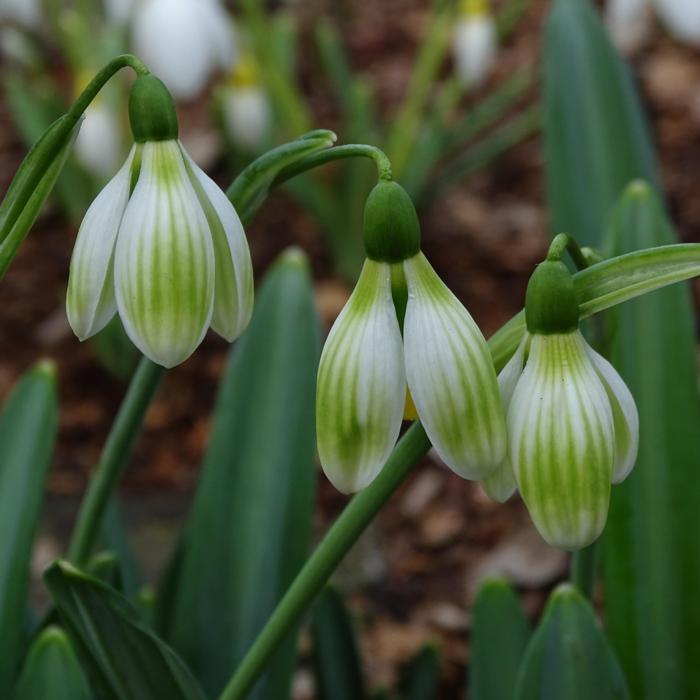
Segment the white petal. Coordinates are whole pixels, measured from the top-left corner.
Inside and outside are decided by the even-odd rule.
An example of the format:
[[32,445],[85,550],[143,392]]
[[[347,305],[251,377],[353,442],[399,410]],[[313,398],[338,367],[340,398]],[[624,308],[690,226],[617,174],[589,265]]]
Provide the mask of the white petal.
[[131,168],[136,150],[135,145],[120,170],[98,195],[87,211],[79,230],[71,261],[67,297],[67,314],[70,325],[80,341],[90,337],[103,328],[116,312],[112,269],[114,249],[120,225],[129,199]]
[[420,419],[430,440],[443,461],[458,474],[469,479],[483,479],[503,461],[506,451],[506,437],[504,413],[500,401],[496,376],[488,346],[479,329],[465,308],[439,278],[421,252],[403,263],[408,289],[408,301],[404,323],[404,339],[406,374],[410,391]]
[[226,126],[233,144],[248,152],[255,151],[261,144],[267,133],[270,123],[270,108],[266,93],[260,87],[255,86],[251,87],[231,88],[224,93],[222,107]]
[[511,463],[507,455],[502,463],[489,475],[481,482],[484,489],[489,496],[494,500],[500,503],[506,502],[517,490],[517,486]]
[[215,260],[215,290],[214,307],[211,325],[216,332],[230,342],[236,339],[246,328],[252,315],[254,296],[254,282],[251,258],[243,227],[233,205],[216,183],[201,170],[181,146],[182,151],[187,163],[211,230],[213,239]]
[[525,501],[533,521],[543,538],[552,545],[566,549],[575,549],[585,546],[597,538],[605,525],[609,504],[614,448],[613,416],[605,389],[585,351],[585,341],[577,330],[569,334],[532,336],[528,360],[512,398],[508,413],[509,455],[520,493]]
[[497,46],[495,25],[493,19],[487,15],[467,17],[460,20],[454,28],[453,49],[456,71],[459,77],[468,88],[475,88],[485,81],[488,77],[496,56]]
[[401,336],[391,293],[389,265],[367,260],[354,291],[332,328],[322,352],[318,375],[316,410],[319,457],[325,473],[338,490],[348,493],[362,489],[372,481],[383,467],[397,440],[401,426],[405,397],[405,381]]
[[586,350],[605,388],[611,404],[615,429],[615,459],[613,470],[612,482],[617,484],[623,481],[629,474],[635,464],[638,450],[639,434],[639,418],[637,408],[632,394],[614,367],[591,347],[586,344]]
[[81,164],[91,173],[102,177],[113,171],[118,163],[121,150],[121,132],[115,114],[103,103],[93,104],[86,109],[85,118],[78,133],[74,148],[76,156]]
[[205,334],[212,315],[214,292],[214,259],[212,239],[206,217],[187,174],[179,144],[175,141],[144,143],[140,174],[122,221],[115,256],[115,284],[118,309],[128,335],[137,347],[156,363],[169,367],[184,361],[197,347]]
[[193,99],[202,91],[221,58],[222,44],[221,33],[222,29],[212,17],[218,13],[209,6],[208,0],[146,0],[137,10],[132,29],[134,52],[144,61],[151,71],[162,79],[177,99]]
[[525,353],[530,341],[530,337],[529,333],[525,333],[514,354],[498,375],[499,392],[504,409],[506,413],[525,363]]
[[643,45],[651,36],[653,27],[650,0],[608,0],[605,10],[606,24],[613,40],[618,48],[625,53],[633,52]]
[[658,12],[671,33],[678,39],[700,48],[700,2],[696,0],[654,0]]

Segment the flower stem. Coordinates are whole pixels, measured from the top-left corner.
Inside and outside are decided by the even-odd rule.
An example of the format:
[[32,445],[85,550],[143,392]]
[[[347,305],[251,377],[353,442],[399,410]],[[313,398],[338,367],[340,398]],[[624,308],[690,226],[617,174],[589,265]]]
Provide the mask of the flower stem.
[[391,163],[385,153],[377,147],[365,144],[347,144],[316,152],[293,163],[280,171],[273,182],[273,186],[279,185],[294,177],[307,171],[333,161],[355,157],[366,157],[375,161],[379,180],[391,180],[393,176]]
[[146,412],[156,392],[165,372],[164,368],[143,357],[132,379],[126,395],[111,429],[86,493],[82,501],[69,546],[67,557],[70,561],[79,566],[85,564],[91,553],[105,512],[113,491],[131,453],[137,436],[140,431]]
[[430,448],[430,443],[424,430],[420,423],[416,423],[406,433],[400,441],[381,472],[371,485],[352,499],[295,579],[221,694],[219,700],[241,700],[250,691],[269,658],[323,587],[332,573],[372,519],[405,479],[412,469]]
[[588,259],[573,237],[566,233],[562,233],[555,236],[548,250],[547,256],[547,260],[554,261],[559,261],[563,255],[565,251],[568,251],[574,263],[579,271],[588,268],[590,263]]

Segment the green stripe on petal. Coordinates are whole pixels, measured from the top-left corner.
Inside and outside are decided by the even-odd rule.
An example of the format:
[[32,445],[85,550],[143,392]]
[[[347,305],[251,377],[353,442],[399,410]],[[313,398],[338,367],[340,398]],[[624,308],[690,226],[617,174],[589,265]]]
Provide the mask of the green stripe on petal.
[[612,483],[616,484],[622,482],[629,474],[634,466],[637,457],[639,438],[639,417],[635,401],[630,391],[615,368],[603,357],[587,344],[586,349],[595,369],[605,388],[612,407],[615,433],[615,457],[613,469]]
[[421,252],[403,263],[409,293],[404,325],[404,344],[407,381],[420,419],[435,449],[446,464],[458,474],[469,479],[483,479],[502,463],[506,452],[506,435],[504,414],[501,404],[495,371],[485,339],[465,308],[440,279]]
[[141,171],[124,216],[118,237],[115,258],[115,286],[117,305],[127,333],[136,346],[153,361],[168,368],[185,360],[196,348],[204,337],[212,315],[214,295],[214,257],[212,239],[206,217],[187,174],[182,154],[176,141],[162,141],[143,144]]
[[609,504],[614,448],[613,415],[605,389],[586,353],[585,341],[578,330],[570,334],[532,335],[528,360],[514,392],[508,412],[509,454],[518,486],[535,525],[544,539],[552,545],[566,549],[576,549],[585,546],[597,538],[605,525]]
[[80,227],[71,260],[66,303],[67,317],[72,329],[80,340],[84,340],[98,332],[106,325],[116,312],[116,305],[113,280],[113,256],[119,228],[129,199],[131,172],[136,146],[134,146],[122,167],[98,195],[88,209]]
[[210,226],[213,240],[215,260],[215,291],[213,315],[211,325],[216,332],[230,342],[238,338],[248,325],[253,311],[254,289],[253,269],[248,245],[242,224],[233,206],[222,190],[195,163],[180,144],[192,183],[196,190]]
[[398,438],[402,420],[406,389],[401,336],[391,293],[391,273],[389,264],[366,260],[355,290],[331,329],[320,359],[316,404],[318,451],[324,472],[337,489],[346,493],[357,491],[371,483],[386,462]]

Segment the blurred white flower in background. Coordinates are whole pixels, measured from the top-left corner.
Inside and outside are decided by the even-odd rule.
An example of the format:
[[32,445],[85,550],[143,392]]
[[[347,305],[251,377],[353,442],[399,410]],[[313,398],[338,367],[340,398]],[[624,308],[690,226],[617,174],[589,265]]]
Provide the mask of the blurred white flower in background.
[[653,8],[667,30],[675,39],[700,48],[700,0],[609,0],[606,7],[606,23],[616,45],[624,53],[634,52],[646,43],[651,36],[651,13]]
[[111,22],[119,24],[123,24],[128,21],[140,0],[103,0],[103,4],[107,19]]
[[0,21],[5,21],[15,23],[28,28],[35,28],[41,24],[42,18],[41,0],[0,0]]
[[259,149],[270,127],[271,111],[267,94],[258,81],[256,66],[251,56],[244,56],[235,64],[226,83],[219,90],[224,127],[233,144],[248,153]]
[[456,72],[464,84],[470,88],[477,87],[487,79],[494,62],[497,50],[497,35],[495,23],[489,11],[487,0],[463,0],[460,7],[453,38],[453,50]]
[[134,53],[146,63],[150,70],[164,81],[176,99],[187,100],[195,98],[204,88],[216,69],[226,69],[233,63],[236,53],[235,39],[232,20],[218,0],[145,0],[136,7],[132,25],[132,43]]
[[115,113],[99,98],[87,108],[75,143],[74,150],[76,157],[82,166],[92,174],[101,177],[109,175],[117,168],[123,155],[122,146],[121,130]]

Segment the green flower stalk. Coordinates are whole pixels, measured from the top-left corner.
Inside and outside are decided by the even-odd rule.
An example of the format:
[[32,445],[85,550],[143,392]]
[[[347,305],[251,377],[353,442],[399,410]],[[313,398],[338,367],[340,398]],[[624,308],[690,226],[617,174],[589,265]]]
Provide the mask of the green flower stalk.
[[505,421],[498,393],[497,379],[485,339],[466,309],[445,285],[420,250],[420,230],[416,212],[408,195],[396,182],[382,181],[375,187],[367,201],[364,226],[365,246],[368,256],[354,291],[332,328],[322,354],[318,376],[317,403],[318,448],[322,466],[330,481],[342,492],[354,492],[367,486],[378,474],[396,443],[403,418],[419,417],[435,449],[449,467],[466,479],[485,479],[503,460],[506,449]]
[[636,459],[639,429],[638,413],[632,395],[617,372],[608,361],[591,348],[579,330],[579,311],[571,274],[560,260],[549,259],[538,266],[529,283],[526,298],[527,331],[514,355],[499,375],[499,389],[507,411],[508,459],[485,482],[486,489],[496,500],[506,500],[517,486],[542,537],[553,546],[574,550],[592,543],[603,530],[607,517],[612,483],[622,482],[632,469]]
[[66,311],[72,328],[81,341],[95,334],[118,312],[132,341],[148,358],[167,368],[183,362],[200,344],[209,326],[230,342],[240,335],[248,324],[253,308],[253,273],[248,246],[239,217],[224,193],[191,159],[179,141],[177,120],[171,98],[163,83],[152,75],[143,75],[133,85],[129,107],[130,121],[135,143],[123,166],[90,206],[80,228],[71,262]]

